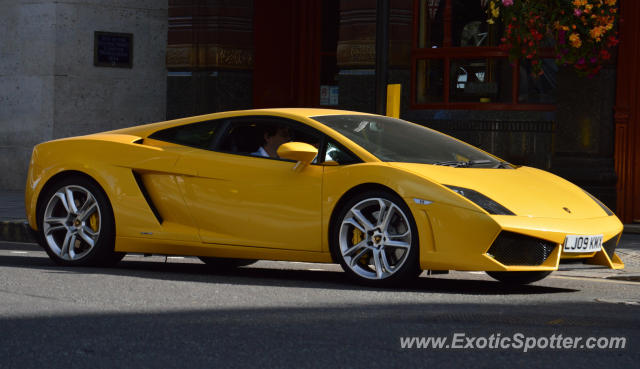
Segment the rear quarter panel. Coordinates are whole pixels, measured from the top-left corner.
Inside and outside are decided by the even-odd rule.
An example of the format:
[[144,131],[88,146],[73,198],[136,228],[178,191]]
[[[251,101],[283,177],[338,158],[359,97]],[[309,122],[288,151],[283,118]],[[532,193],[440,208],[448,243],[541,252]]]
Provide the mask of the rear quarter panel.
[[159,230],[159,225],[140,192],[132,173],[132,167],[139,170],[159,173],[172,171],[180,154],[174,150],[166,150],[162,148],[145,146],[132,143],[140,137],[125,135],[109,135],[100,134],[47,142],[36,146],[33,153],[28,176],[25,197],[28,220],[31,227],[37,229],[36,215],[38,198],[45,185],[57,174],[68,171],[75,171],[83,173],[91,177],[103,188],[111,202],[115,218],[117,235],[139,235],[139,229]]

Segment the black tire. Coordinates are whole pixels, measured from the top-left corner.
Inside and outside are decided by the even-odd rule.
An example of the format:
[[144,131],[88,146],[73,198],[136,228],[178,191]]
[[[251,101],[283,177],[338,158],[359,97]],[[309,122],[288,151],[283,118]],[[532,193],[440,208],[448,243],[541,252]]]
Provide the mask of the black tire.
[[549,271],[517,271],[513,272],[497,271],[488,271],[487,274],[493,278],[503,283],[511,285],[524,285],[538,281],[543,279],[552,273]]
[[221,270],[225,270],[232,269],[238,267],[247,266],[257,262],[257,260],[249,259],[220,258],[212,257],[199,257],[200,260],[213,269]]
[[[373,190],[358,194],[348,199],[336,212],[332,218],[330,238],[330,246],[333,257],[341,266],[350,279],[360,284],[377,287],[383,287],[396,286],[415,278],[422,272],[419,265],[419,238],[416,224],[410,209],[402,199],[394,193],[383,191]],[[361,214],[365,214],[371,225],[377,221],[372,231],[365,229],[366,233],[359,228],[349,224],[349,219],[354,219],[354,207],[362,207]],[[382,228],[380,222],[382,205],[378,206],[377,215],[375,211],[375,202],[382,198],[384,203],[389,202],[386,206],[385,211],[392,208],[394,213],[390,216],[389,225],[396,223],[392,228]],[[409,231],[410,241],[405,236],[402,241],[406,248],[399,248],[385,243],[393,237],[397,241],[401,236],[397,234],[393,235],[389,230]],[[367,245],[357,248],[363,241]],[[387,269],[385,265],[392,266],[393,270]],[[362,238],[357,238],[355,233],[361,234]],[[395,258],[395,268],[391,265]],[[355,250],[350,257],[351,250]],[[357,222],[362,227],[363,223]],[[379,256],[374,256],[377,251]],[[348,239],[351,233],[352,239]]]
[[[72,266],[107,266],[115,264],[123,258],[125,253],[114,252],[115,236],[115,225],[113,212],[110,202],[101,187],[90,178],[79,175],[71,175],[57,180],[46,188],[41,195],[41,200],[37,210],[38,240],[52,260],[59,265]],[[45,217],[62,219],[65,212],[64,203],[69,204],[68,197],[64,202],[56,195],[61,193],[70,188],[74,199],[74,206],[79,207],[76,212],[70,210],[66,211],[66,222],[47,222],[48,232],[48,238],[45,234]],[[97,210],[87,212],[80,214],[83,205],[88,203],[90,197],[86,193],[93,197]],[[86,236],[86,231],[80,230],[86,228],[93,231],[98,235],[88,236],[94,242],[93,247],[82,238],[81,233]],[[75,231],[75,238],[68,238],[75,241],[72,245],[69,241],[67,249],[72,251],[63,252],[67,234],[74,234],[69,229],[74,226]],[[83,214],[90,224],[86,226],[86,220],[79,220]],[[98,229],[91,229],[95,225]],[[52,229],[59,228],[56,232]],[[78,258],[73,258],[72,253]]]

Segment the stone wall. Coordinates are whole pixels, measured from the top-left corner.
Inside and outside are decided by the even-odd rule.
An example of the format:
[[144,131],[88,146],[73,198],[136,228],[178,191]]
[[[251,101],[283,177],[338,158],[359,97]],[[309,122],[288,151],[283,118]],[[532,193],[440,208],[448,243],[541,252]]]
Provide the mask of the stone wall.
[[52,2],[35,3],[0,1],[0,8],[0,111],[0,173],[0,188],[18,189],[24,185],[27,167],[33,145],[37,143],[51,138],[53,130],[54,95],[55,21],[56,5]]
[[[151,0],[44,0],[14,1],[0,0],[0,79],[0,171],[5,174],[0,179],[0,189],[23,189],[29,158],[34,145],[47,140],[91,133],[150,122],[164,120],[166,115],[166,75],[165,56],[167,40],[167,1]],[[132,68],[95,67],[94,62],[94,31],[133,34]]]

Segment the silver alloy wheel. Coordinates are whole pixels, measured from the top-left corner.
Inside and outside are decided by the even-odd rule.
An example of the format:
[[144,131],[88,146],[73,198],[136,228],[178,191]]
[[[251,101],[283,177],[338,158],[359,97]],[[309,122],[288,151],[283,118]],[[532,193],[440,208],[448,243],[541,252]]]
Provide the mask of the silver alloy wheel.
[[387,199],[375,197],[363,200],[354,205],[345,215],[340,227],[339,238],[340,251],[346,265],[359,276],[369,279],[380,280],[388,278],[399,270],[406,261],[409,255],[411,246],[411,228],[407,217],[399,206]]
[[77,185],[68,185],[57,190],[51,197],[45,209],[42,226],[45,239],[52,252],[62,259],[67,261],[78,260],[89,254],[96,244],[99,238],[102,220],[100,206],[91,192],[85,188]]

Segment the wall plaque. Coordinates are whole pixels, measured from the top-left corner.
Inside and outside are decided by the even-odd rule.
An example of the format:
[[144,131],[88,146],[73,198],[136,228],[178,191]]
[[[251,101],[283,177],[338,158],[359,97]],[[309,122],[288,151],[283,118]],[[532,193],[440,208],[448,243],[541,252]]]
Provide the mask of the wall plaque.
[[94,34],[94,66],[111,67],[132,68],[133,50],[133,34],[127,33],[120,33],[102,32],[96,31]]

